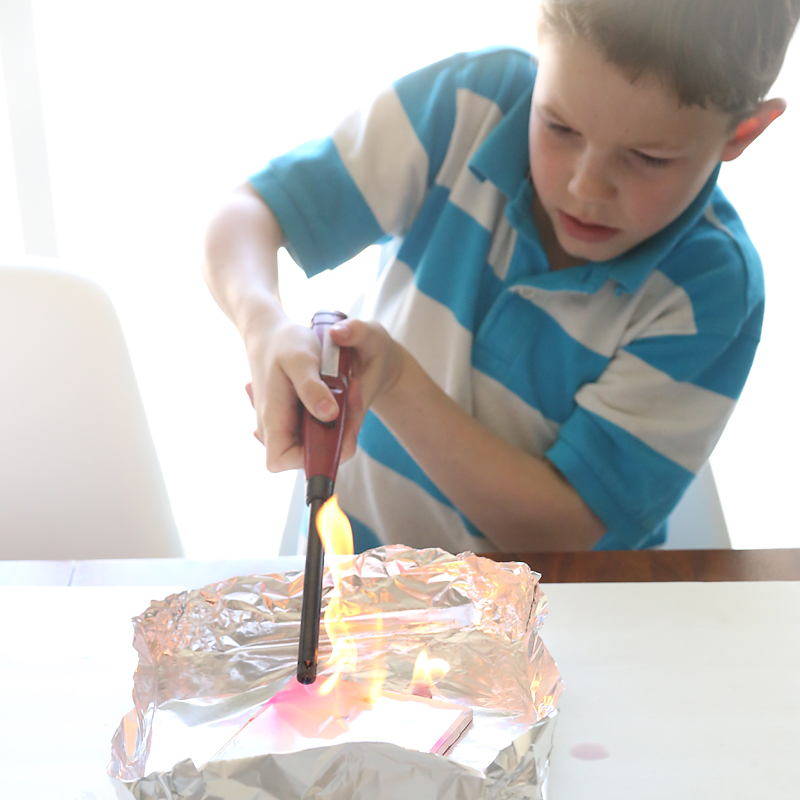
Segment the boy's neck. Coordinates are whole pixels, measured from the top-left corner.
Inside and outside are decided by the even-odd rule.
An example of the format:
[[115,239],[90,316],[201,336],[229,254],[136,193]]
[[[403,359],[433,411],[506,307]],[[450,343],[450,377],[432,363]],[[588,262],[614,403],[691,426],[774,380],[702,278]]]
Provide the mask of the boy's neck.
[[558,241],[550,219],[542,205],[534,187],[532,203],[532,212],[544,251],[550,266],[550,271],[556,271],[575,266],[583,265],[587,263],[586,259],[572,256],[563,249]]

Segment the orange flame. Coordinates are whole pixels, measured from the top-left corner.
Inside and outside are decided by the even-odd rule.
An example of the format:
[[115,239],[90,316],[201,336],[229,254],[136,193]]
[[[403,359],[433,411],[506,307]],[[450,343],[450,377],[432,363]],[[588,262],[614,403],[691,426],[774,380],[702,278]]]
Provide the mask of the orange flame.
[[[343,556],[353,555],[353,543],[352,530],[348,519],[338,504],[337,497],[333,496],[322,507],[317,516],[317,528],[326,554],[333,585],[323,619],[326,631],[332,646],[332,653],[324,668],[333,670],[333,674],[320,686],[319,695],[325,695],[332,692],[342,674],[355,674],[358,661],[358,651],[353,632],[356,617],[363,617],[364,611],[358,604],[344,599],[341,591]],[[371,685],[366,688],[369,700],[372,704],[380,696],[385,675],[385,668],[374,669]],[[371,615],[369,622],[372,632],[378,632],[382,626],[380,615]],[[362,618],[360,625],[365,624]]]
[[444,676],[450,669],[450,665],[446,660],[438,658],[429,658],[424,648],[418,656],[415,663],[411,684],[409,692],[418,696],[432,698],[432,688],[436,680]]

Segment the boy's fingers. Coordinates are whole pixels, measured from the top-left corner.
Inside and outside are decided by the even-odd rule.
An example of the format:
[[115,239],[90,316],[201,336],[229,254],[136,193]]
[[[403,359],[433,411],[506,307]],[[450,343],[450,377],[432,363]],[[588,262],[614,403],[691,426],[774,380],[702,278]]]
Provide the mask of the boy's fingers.
[[357,445],[357,440],[366,412],[363,403],[361,392],[361,382],[357,379],[350,380],[347,409],[340,462],[344,462],[350,459],[355,453]]
[[335,323],[331,328],[331,338],[337,345],[344,346],[357,347],[363,343],[369,331],[369,325],[361,320],[355,319],[348,319]]
[[270,472],[278,472],[290,469],[296,469],[302,465],[302,448],[298,437],[299,417],[295,398],[292,393],[287,400],[276,398],[268,405],[268,412],[263,425],[267,467]]
[[323,421],[329,421],[335,419],[338,414],[338,406],[329,388],[319,377],[319,366],[315,363],[313,367],[295,368],[291,371],[287,371],[287,376],[294,387],[298,397],[308,411],[317,418]]
[[303,454],[301,446],[292,438],[278,434],[268,438],[266,466],[269,471],[274,473],[303,467]]

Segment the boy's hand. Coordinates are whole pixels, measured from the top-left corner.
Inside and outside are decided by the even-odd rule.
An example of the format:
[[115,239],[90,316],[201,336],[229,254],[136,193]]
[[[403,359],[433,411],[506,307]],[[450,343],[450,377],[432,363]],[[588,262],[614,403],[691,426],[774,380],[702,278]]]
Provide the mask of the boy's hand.
[[356,440],[367,410],[389,394],[401,379],[407,351],[390,336],[383,326],[375,322],[366,322],[355,319],[346,319],[331,326],[331,338],[338,346],[351,348],[351,376],[349,392],[347,417],[343,442],[342,461],[355,454]]
[[267,468],[272,472],[303,468],[303,457],[298,398],[309,412],[322,421],[336,419],[338,407],[329,388],[319,377],[321,354],[319,341],[311,329],[285,319],[279,323],[260,327],[252,326],[245,338],[252,379],[246,388],[256,412],[257,424],[255,435],[265,445]]
[[[260,329],[253,326],[245,339],[253,380],[245,387],[257,416],[256,437],[265,445],[268,469],[273,472],[303,468],[303,456],[299,399],[308,413],[323,421],[336,419],[338,406],[330,390],[320,377],[321,348],[317,337],[310,328],[286,320]],[[401,373],[405,350],[393,340],[380,324],[345,319],[331,328],[332,340],[341,346],[352,348],[347,414],[342,445],[341,462],[354,456],[358,435],[367,409],[396,383]]]

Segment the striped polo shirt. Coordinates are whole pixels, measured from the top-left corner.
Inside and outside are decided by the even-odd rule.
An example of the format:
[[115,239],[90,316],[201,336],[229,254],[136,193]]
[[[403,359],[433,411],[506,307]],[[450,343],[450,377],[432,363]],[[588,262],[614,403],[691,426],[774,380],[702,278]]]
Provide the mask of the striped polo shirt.
[[[372,243],[384,245],[377,282],[367,290],[360,316],[380,321],[414,356],[439,387],[489,430],[531,455],[550,459],[607,527],[597,549],[641,548],[665,541],[667,517],[713,449],[744,385],[760,336],[763,308],[763,280],[759,258],[733,208],[716,186],[718,168],[684,214],[654,236],[613,260],[551,271],[532,214],[532,190],[528,177],[528,123],[536,65],[530,53],[506,48],[457,55],[401,79],[339,125],[330,137],[307,143],[273,161],[249,180],[280,221],[292,256],[309,276],[344,262]],[[381,542],[442,547],[453,552],[497,548],[439,490],[374,414],[366,416],[355,458],[340,467],[336,492],[352,521],[358,550]]]

